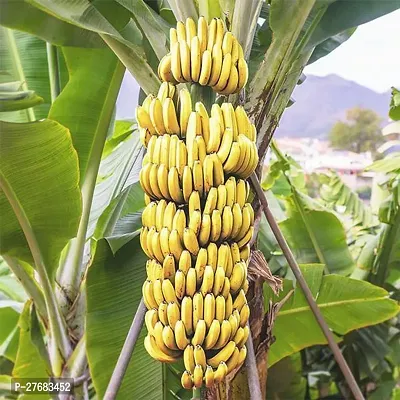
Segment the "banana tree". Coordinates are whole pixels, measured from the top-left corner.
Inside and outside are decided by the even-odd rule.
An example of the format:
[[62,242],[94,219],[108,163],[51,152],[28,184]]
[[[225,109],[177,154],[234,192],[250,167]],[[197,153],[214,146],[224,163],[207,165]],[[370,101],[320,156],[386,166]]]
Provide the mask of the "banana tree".
[[[115,105],[125,71],[132,74],[145,94],[156,94],[161,82],[157,73],[158,62],[170,51],[169,29],[178,21],[203,15],[207,21],[220,17],[241,44],[250,72],[246,91],[228,97],[232,104],[242,104],[257,128],[257,143],[261,166],[271,138],[306,65],[327,54],[351,36],[356,26],[399,8],[397,1],[370,1],[368,9],[356,1],[219,1],[102,1],[29,0],[18,2],[0,0],[0,23],[2,27],[1,56],[7,63],[7,75],[1,75],[4,82],[21,82],[21,91],[35,90],[44,100],[41,106],[31,91],[22,95],[36,100],[26,106],[4,103],[1,126],[0,207],[2,220],[0,251],[13,275],[5,274],[17,289],[3,292],[6,299],[0,309],[5,322],[1,328],[2,389],[9,389],[10,378],[68,377],[75,378],[75,398],[103,397],[129,327],[141,298],[141,287],[145,277],[145,256],[140,249],[138,236],[144,202],[138,176],[144,153],[135,121],[115,121]],[[285,233],[289,238],[298,219],[312,213],[313,225],[305,224],[306,243],[295,237],[290,241],[300,253],[311,247],[316,251],[305,262],[321,262],[329,272],[343,274],[339,277],[322,276],[321,266],[304,266],[305,276],[315,293],[326,293],[321,300],[324,308],[332,311],[330,323],[343,318],[338,334],[390,318],[399,310],[385,291],[347,277],[354,267],[337,221],[324,211],[310,209],[306,198],[292,188],[296,208],[292,220],[286,223]],[[119,398],[191,398],[191,393],[180,386],[181,363],[162,365],[149,357],[143,348],[144,328],[119,392]],[[267,290],[263,295],[265,273],[254,267],[248,298],[252,311],[250,322],[262,392],[265,396],[267,371],[267,351],[270,347],[271,311],[264,315],[273,297]],[[325,342],[320,334],[303,335],[312,315],[298,292],[287,305],[274,332],[280,340],[269,364],[308,345]],[[245,367],[217,388],[228,398],[249,398]],[[320,224],[332,224],[340,239],[331,243],[317,229]],[[353,321],[334,306],[337,301],[347,301],[352,296],[347,308],[360,316]],[[284,315],[297,315],[301,324],[289,328]],[[338,291],[338,298],[329,297],[329,292],[345,287],[348,292]],[[202,395],[213,399],[217,389],[213,388]],[[258,212],[259,229],[268,232]],[[29,300],[22,296],[16,279],[20,282]],[[369,311],[372,304],[379,311],[374,318]],[[370,303],[361,304],[366,292]],[[281,162],[281,171],[287,171],[287,163]],[[193,90],[193,96],[202,96],[202,92]],[[143,380],[154,383],[144,386]]]

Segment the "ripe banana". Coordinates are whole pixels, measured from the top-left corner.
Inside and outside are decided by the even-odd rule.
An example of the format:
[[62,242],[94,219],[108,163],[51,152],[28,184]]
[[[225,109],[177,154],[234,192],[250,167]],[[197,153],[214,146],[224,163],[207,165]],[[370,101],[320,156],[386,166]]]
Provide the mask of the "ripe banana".
[[214,368],[217,368],[219,365],[219,363],[225,360],[228,360],[233,353],[236,347],[236,345],[234,341],[229,341],[216,355],[211,358],[207,359],[207,363]]
[[186,296],[182,299],[181,306],[181,319],[185,327],[185,328],[187,335],[191,335],[193,332],[193,305],[192,298],[188,296]]
[[195,332],[193,337],[191,341],[193,345],[202,345],[204,341],[207,330],[207,327],[205,321],[201,319],[197,321],[197,324],[195,328]]
[[216,341],[217,342],[220,335],[221,328],[220,324],[218,320],[214,319],[215,320],[212,320],[208,327],[208,332],[205,338],[204,344],[204,348],[207,350],[212,349],[215,345]]
[[197,281],[196,272],[195,268],[190,268],[188,271],[186,278],[186,295],[193,297],[196,291],[196,287]]

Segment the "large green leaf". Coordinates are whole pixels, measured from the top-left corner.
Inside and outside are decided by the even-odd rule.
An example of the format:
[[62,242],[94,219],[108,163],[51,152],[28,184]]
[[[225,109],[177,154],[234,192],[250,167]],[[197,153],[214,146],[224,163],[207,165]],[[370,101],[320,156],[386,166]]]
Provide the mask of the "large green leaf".
[[[114,255],[106,239],[102,239],[98,242],[96,254],[87,276],[87,303],[88,307],[86,323],[87,331],[87,353],[91,374],[98,398],[103,398],[109,380],[135,312],[141,298],[141,287],[145,277],[145,262],[146,258],[140,247],[138,237],[121,249]],[[162,370],[161,363],[157,362],[150,358],[143,348],[144,330],[139,338],[132,358],[119,393],[119,399],[130,398],[148,400],[162,398]],[[151,384],[142,384],[145,382],[151,382]]]
[[98,35],[89,31],[77,27],[60,20],[49,14],[38,9],[25,0],[0,0],[0,24],[9,28],[26,32],[37,36],[56,45],[63,46],[94,47],[104,47],[104,43]]
[[6,112],[13,111],[22,110],[33,107],[42,103],[45,101],[32,90],[21,90],[21,82],[0,83],[0,112]]
[[20,225],[21,221],[29,225],[37,242],[46,265],[47,269],[53,271],[57,264],[59,254],[69,239],[75,235],[81,212],[81,197],[79,187],[79,176],[77,155],[73,147],[69,131],[55,121],[45,120],[36,122],[20,124],[0,122],[0,156],[1,160],[0,169],[2,192],[0,192],[0,212],[2,224],[0,235],[0,248],[1,252],[26,261],[31,262],[32,258],[24,233]]
[[[50,109],[49,118],[59,122],[70,130],[74,146],[78,154],[81,178],[85,176],[88,166],[89,159],[94,152],[98,153],[100,157],[110,123],[112,120],[115,103],[122,79],[123,69],[114,54],[108,49],[86,49],[73,47],[63,48],[63,53],[69,70],[70,78],[67,84]],[[99,156],[96,162],[100,162]]]
[[[337,275],[323,275],[323,265],[315,264],[301,265],[302,272],[313,295],[326,321],[335,334],[338,340],[345,334],[352,330],[382,322],[396,315],[400,311],[397,303],[389,298],[385,290],[369,283]],[[270,366],[285,357],[306,347],[318,344],[325,344],[326,340],[315,319],[300,288],[296,286],[294,292],[278,313],[273,330],[276,340],[269,351],[269,360]],[[293,287],[293,281],[285,280],[283,291],[277,300],[283,299]],[[270,298],[277,299],[266,285],[265,297],[267,302]]]

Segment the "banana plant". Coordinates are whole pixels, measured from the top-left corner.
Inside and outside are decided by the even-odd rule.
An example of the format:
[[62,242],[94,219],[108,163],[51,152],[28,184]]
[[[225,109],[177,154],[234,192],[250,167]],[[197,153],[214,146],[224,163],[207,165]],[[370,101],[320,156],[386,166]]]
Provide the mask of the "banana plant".
[[[140,249],[138,234],[144,205],[142,189],[138,183],[138,174],[144,153],[135,121],[115,120],[115,104],[125,73],[131,73],[145,94],[157,93],[161,82],[157,73],[158,62],[169,52],[169,29],[178,21],[203,15],[208,20],[219,17],[240,41],[250,68],[247,90],[228,99],[234,103],[243,105],[257,128],[258,153],[262,162],[274,132],[306,65],[327,54],[351,36],[357,26],[399,8],[397,1],[370,1],[368,9],[358,2],[301,0],[185,1],[107,1],[25,0],[18,2],[0,0],[0,23],[7,40],[1,41],[0,54],[7,63],[7,75],[2,75],[1,83],[21,81],[22,99],[36,99],[26,108],[14,100],[11,111],[9,98],[0,97],[1,115],[0,213],[1,217],[0,252],[29,299],[2,290],[0,312],[6,323],[1,325],[1,390],[8,387],[11,378],[44,377],[70,377],[76,379],[75,398],[102,398],[141,297],[141,285],[145,278],[145,256]],[[178,363],[166,366],[152,360],[143,348],[144,328],[118,394],[121,399],[191,398],[191,393],[181,388],[179,377],[184,367]],[[293,189],[297,208],[293,213],[293,222],[311,212],[314,226],[303,226],[309,237],[306,247],[314,246],[318,256],[305,257],[304,263],[321,262],[328,271],[347,275],[355,267],[343,240],[316,242],[314,229],[322,222],[334,225],[341,239],[343,232],[336,220],[322,211],[310,209],[308,201]],[[266,391],[266,359],[264,307],[268,306],[271,295],[263,292],[264,282],[255,275],[250,290],[254,307],[251,319],[262,392]],[[372,304],[383,304],[380,315],[374,318],[361,306],[360,316],[355,322],[336,311],[343,320],[342,333],[389,318],[399,310],[384,290],[368,286]],[[281,340],[273,360],[323,340],[316,333],[311,339],[304,334],[291,346],[292,337],[301,326],[287,328],[286,323],[277,324],[277,334]],[[310,285],[337,289],[346,285],[356,298],[367,289],[343,275],[339,280],[321,276],[321,266],[315,266],[307,277]],[[218,388],[229,398],[248,398],[246,368]],[[304,300],[298,293],[282,317],[295,313]],[[302,253],[305,247],[293,235],[290,243]],[[304,327],[311,314],[300,313]],[[293,224],[287,223],[286,235],[290,238]],[[45,100],[41,106],[32,91]],[[212,399],[214,389],[202,395]],[[325,304],[338,301],[327,296]],[[287,163],[282,162],[282,172],[286,174]]]

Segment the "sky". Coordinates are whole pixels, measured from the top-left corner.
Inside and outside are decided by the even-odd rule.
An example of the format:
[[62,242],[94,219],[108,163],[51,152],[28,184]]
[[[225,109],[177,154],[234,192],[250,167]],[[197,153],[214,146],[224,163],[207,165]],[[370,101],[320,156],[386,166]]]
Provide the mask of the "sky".
[[378,92],[385,92],[392,86],[400,87],[400,9],[391,13],[372,21],[358,27],[354,34],[344,43],[328,55],[317,61],[305,69],[305,74],[311,74],[320,76],[324,76],[330,74],[336,74],[346,79],[354,81],[362,85],[370,88]]

